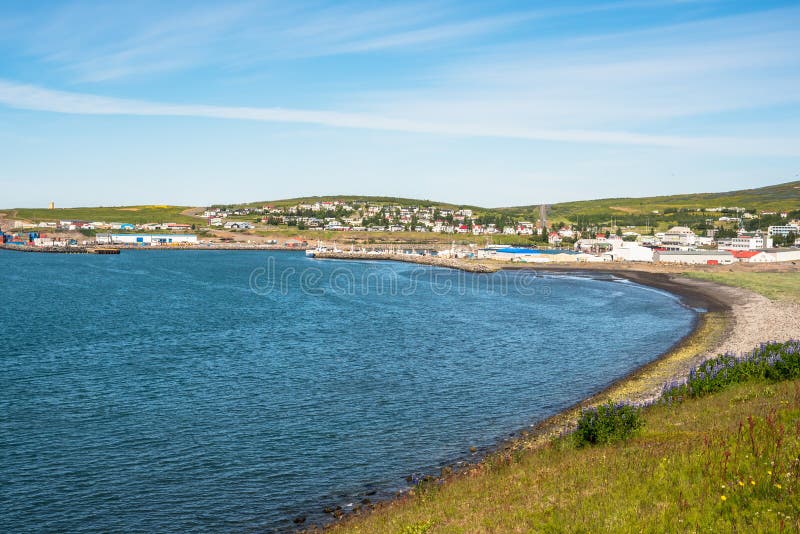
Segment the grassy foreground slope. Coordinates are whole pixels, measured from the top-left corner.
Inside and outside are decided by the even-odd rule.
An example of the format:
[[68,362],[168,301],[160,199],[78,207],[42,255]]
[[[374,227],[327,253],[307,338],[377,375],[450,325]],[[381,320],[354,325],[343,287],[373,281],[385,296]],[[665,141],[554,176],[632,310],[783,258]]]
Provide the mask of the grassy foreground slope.
[[631,532],[723,531],[772,532],[800,529],[800,464],[800,380],[773,384],[758,382],[742,384],[710,396],[673,405],[654,406],[644,412],[645,425],[638,435],[628,441],[614,445],[575,449],[566,438],[537,451],[497,455],[471,472],[439,486],[418,489],[413,496],[332,528],[334,532]]
[[[688,277],[707,280],[714,282],[748,289],[761,294],[773,300],[789,299],[800,303],[800,272],[718,272],[698,271],[685,273]],[[800,328],[798,328],[798,336],[800,336]]]
[[[452,477],[443,483],[420,487],[414,494],[332,527],[332,532],[398,532],[405,533],[444,532],[676,532],[681,531],[800,532],[800,380],[773,383],[759,378],[700,398],[651,406],[643,410],[644,425],[632,439],[611,445],[577,448],[569,437],[559,439],[539,449],[498,452],[468,472]],[[773,299],[800,302],[800,273],[686,273],[760,292]]]

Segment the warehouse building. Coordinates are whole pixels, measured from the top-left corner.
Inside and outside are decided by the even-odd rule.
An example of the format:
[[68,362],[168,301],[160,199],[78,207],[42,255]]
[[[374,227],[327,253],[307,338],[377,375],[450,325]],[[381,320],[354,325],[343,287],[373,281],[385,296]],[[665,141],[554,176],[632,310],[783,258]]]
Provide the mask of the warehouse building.
[[777,262],[800,261],[800,249],[794,248],[772,248],[759,251],[758,254],[749,259],[749,262],[756,263],[768,263]]
[[97,234],[96,238],[97,244],[112,244],[142,246],[164,246],[193,245],[197,243],[197,236],[193,234]]
[[654,261],[666,263],[695,264],[713,265],[722,264],[732,264],[735,260],[734,256],[728,251],[702,250],[682,251],[663,251],[659,250],[654,253]]

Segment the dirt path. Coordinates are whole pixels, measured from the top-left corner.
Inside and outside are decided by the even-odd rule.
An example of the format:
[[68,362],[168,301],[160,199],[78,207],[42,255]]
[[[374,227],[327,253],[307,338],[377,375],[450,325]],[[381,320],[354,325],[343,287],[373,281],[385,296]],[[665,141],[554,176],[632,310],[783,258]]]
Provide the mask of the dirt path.
[[198,213],[202,213],[205,209],[206,208],[201,208],[195,207],[193,208],[189,208],[184,210],[180,212],[182,214],[181,215],[199,218],[199,219],[203,219],[203,217]]

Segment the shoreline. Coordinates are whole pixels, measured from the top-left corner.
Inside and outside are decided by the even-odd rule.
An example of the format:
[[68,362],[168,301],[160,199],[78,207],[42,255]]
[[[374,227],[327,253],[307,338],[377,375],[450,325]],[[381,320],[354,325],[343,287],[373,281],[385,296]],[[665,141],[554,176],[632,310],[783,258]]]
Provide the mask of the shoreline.
[[[510,264],[492,265],[486,270],[465,269],[470,260],[452,260],[445,263],[441,261],[416,262],[474,272],[489,272],[523,270],[592,277],[609,277],[609,281],[620,279],[669,293],[678,298],[682,305],[698,311],[692,330],[651,361],[631,371],[600,390],[534,425],[510,432],[509,438],[500,441],[491,447],[475,451],[475,458],[442,467],[440,475],[423,478],[442,483],[464,476],[475,476],[485,464],[515,451],[534,450],[544,446],[554,438],[574,428],[581,410],[607,401],[643,404],[658,398],[665,384],[685,377],[694,366],[709,358],[730,350],[729,338],[733,338],[746,319],[745,308],[764,306],[767,302],[780,313],[800,313],[800,305],[780,301],[774,302],[749,290],[680,276],[680,272],[655,272],[637,265],[616,268],[607,265],[559,264]],[[369,513],[371,508],[380,508],[394,505],[412,497],[415,493],[413,485],[394,497],[377,503],[366,509],[354,511],[325,523],[321,528],[326,529]],[[319,259],[347,259],[387,261],[394,258],[327,254]],[[756,340],[738,339],[739,344],[752,342],[745,350],[750,350],[763,341],[777,339],[781,336],[759,331],[760,338]],[[411,262],[415,261],[406,257],[400,261]]]

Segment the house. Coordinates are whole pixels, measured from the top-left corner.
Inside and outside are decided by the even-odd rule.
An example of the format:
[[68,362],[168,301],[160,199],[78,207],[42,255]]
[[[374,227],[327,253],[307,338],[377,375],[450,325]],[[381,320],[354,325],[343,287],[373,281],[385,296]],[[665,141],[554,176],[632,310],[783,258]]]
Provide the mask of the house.
[[438,233],[454,233],[456,228],[452,225],[448,225],[437,221],[432,229],[433,232]]
[[533,235],[535,225],[533,223],[526,221],[519,221],[516,227],[516,235]]
[[666,245],[681,246],[692,246],[696,244],[696,236],[692,230],[687,227],[676,226],[666,231],[661,239],[662,244]]
[[563,238],[567,238],[571,239],[575,237],[576,233],[571,229],[567,228],[563,228],[558,231],[558,235]]
[[243,221],[228,221],[222,226],[226,229],[252,229],[253,225],[247,222]]
[[735,260],[734,256],[728,251],[705,251],[695,251],[691,250],[685,251],[679,251],[657,250],[654,254],[654,261],[666,263],[693,264],[715,265],[720,264],[726,265],[732,264]]
[[562,241],[562,237],[556,232],[550,232],[548,235],[548,243],[552,244],[553,245],[560,245]]

